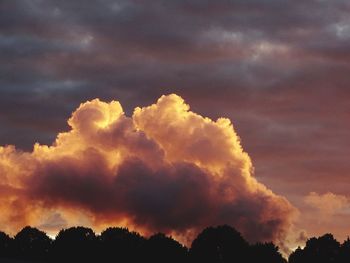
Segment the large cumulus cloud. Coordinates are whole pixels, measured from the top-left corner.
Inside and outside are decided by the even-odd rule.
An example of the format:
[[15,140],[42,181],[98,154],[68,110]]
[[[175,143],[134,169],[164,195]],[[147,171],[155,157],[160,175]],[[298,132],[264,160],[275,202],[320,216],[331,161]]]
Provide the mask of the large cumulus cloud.
[[[296,209],[284,198],[275,194],[254,178],[252,161],[244,151],[229,119],[220,118],[216,121],[201,116],[189,110],[189,106],[178,95],[172,94],[167,96],[162,96],[154,105],[135,109],[131,118],[126,116],[119,102],[115,101],[107,103],[97,99],[81,104],[68,121],[71,130],[59,134],[52,146],[36,144],[32,152],[17,151],[13,146],[0,147],[0,167],[2,182],[0,196],[3,212],[0,227],[14,231],[25,223],[41,226],[48,225],[66,225],[80,223],[78,214],[97,228],[106,224],[117,224],[127,226],[147,234],[156,231],[162,231],[174,235],[183,240],[190,238],[206,225],[230,224],[236,227],[251,241],[284,239]],[[51,222],[53,218],[58,218],[60,222]],[[46,218],[51,218],[49,222],[43,222]]]

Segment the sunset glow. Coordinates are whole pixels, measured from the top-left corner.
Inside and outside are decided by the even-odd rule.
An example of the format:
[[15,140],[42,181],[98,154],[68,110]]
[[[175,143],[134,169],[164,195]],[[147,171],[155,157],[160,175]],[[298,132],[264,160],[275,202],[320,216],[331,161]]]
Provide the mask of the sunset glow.
[[[196,234],[207,225],[232,223],[251,241],[275,240],[280,241],[284,240],[292,223],[296,210],[286,199],[273,193],[255,179],[252,173],[253,167],[248,154],[243,151],[240,140],[229,119],[220,118],[216,121],[201,116],[189,110],[189,106],[178,95],[172,94],[160,98],[156,103],[148,107],[136,108],[131,118],[125,115],[119,102],[115,101],[107,103],[96,99],[81,104],[68,121],[71,130],[58,134],[56,142],[51,146],[36,144],[32,152],[17,151],[13,146],[2,147],[0,156],[3,181],[2,199],[7,201],[2,208],[3,213],[1,228],[13,233],[24,225],[34,225],[50,231],[82,222],[76,219],[75,210],[95,228],[99,229],[106,224],[121,225],[146,233],[161,231],[177,236],[185,242],[191,238],[186,233]],[[14,204],[19,205],[19,210],[14,209]],[[241,210],[243,204],[245,209]]]
[[[297,247],[308,249],[307,241],[323,243],[323,234],[332,233],[324,238],[335,245],[334,254],[341,253],[340,244],[350,236],[350,124],[350,63],[350,2],[342,0],[280,1],[271,0],[155,1],[117,0],[84,1],[78,0],[1,0],[0,5],[0,262],[1,258],[1,230],[12,237],[27,225],[55,236],[60,229],[76,226],[87,227],[98,233],[109,227],[126,227],[148,237],[157,232],[168,234],[189,247],[200,232],[207,227],[214,231],[232,231],[226,225],[239,231],[247,242],[273,241],[286,258]],[[298,251],[289,263],[300,263]]]

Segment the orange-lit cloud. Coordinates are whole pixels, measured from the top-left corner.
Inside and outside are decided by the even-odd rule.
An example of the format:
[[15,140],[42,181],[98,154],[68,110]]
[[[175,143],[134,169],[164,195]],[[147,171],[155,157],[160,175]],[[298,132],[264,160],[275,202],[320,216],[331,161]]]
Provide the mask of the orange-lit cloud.
[[115,101],[107,103],[97,99],[81,104],[68,121],[71,130],[59,134],[52,146],[35,144],[32,152],[17,151],[13,146],[0,147],[0,172],[1,180],[0,203],[2,214],[0,221],[0,228],[13,233],[25,224],[30,224],[50,231],[73,224],[88,224],[98,229],[108,224],[118,224],[138,230],[145,234],[156,231],[162,231],[176,236],[180,238],[189,237],[208,225],[231,224],[241,231],[250,241],[283,239],[291,224],[296,211],[294,207],[284,198],[275,194],[254,178],[251,159],[243,150],[238,136],[229,120],[224,118],[213,121],[190,111],[188,106],[179,95],[173,95],[163,96],[153,105],[135,109],[131,118],[126,116],[119,102]]
[[314,209],[316,209],[319,215],[317,220],[327,221],[331,220],[334,215],[338,213],[342,213],[345,210],[350,208],[350,200],[346,196],[334,194],[335,193],[328,192],[324,194],[319,194],[315,192],[310,192],[304,199],[305,203]]
[[350,212],[350,198],[346,195],[338,194],[330,192],[321,193],[311,192],[304,197],[303,200],[304,207],[300,208],[302,215],[295,223],[296,226],[307,230],[308,236],[319,236],[328,233],[334,234],[338,240],[342,241],[346,239],[348,235]]

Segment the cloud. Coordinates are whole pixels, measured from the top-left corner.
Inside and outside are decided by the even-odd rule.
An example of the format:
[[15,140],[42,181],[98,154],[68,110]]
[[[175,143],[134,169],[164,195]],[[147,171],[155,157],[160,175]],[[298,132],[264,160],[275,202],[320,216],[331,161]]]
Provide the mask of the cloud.
[[307,234],[305,231],[301,231],[295,241],[298,243],[305,243],[307,240],[308,239]]
[[[136,105],[150,105],[154,99],[166,93],[176,93],[186,98],[195,111],[215,119],[219,116],[227,116],[234,121],[235,127],[245,143],[245,149],[253,160],[257,178],[276,192],[282,193],[306,215],[309,210],[318,211],[305,206],[303,199],[311,190],[318,193],[331,192],[347,196],[349,192],[349,181],[346,175],[350,167],[348,159],[350,146],[348,138],[350,105],[349,78],[349,1],[340,0],[328,1],[262,1],[258,0],[210,1],[187,0],[171,1],[155,0],[147,6],[139,1],[114,0],[94,1],[11,1],[0,2],[0,123],[0,145],[14,144],[19,149],[31,150],[35,142],[51,145],[58,131],[67,130],[67,118],[80,102],[98,97],[107,101],[117,97],[129,117]],[[308,235],[313,236],[329,231],[324,225],[312,232],[315,220],[313,218],[307,226]],[[346,238],[348,218],[341,218],[343,227],[337,230],[337,239]],[[3,191],[12,192],[17,189],[0,186]]]
[[329,192],[320,193],[316,192],[311,192],[304,196],[301,203],[302,203],[300,210],[303,216],[295,221],[295,226],[307,230],[308,236],[319,236],[327,233],[331,233],[338,237],[339,240],[343,240],[347,238],[349,226],[350,212],[350,201],[348,195]]
[[38,225],[38,228],[42,229],[48,233],[51,231],[57,232],[57,229],[62,229],[67,227],[67,221],[63,218],[61,214],[57,212],[54,212],[47,217],[41,225]]
[[310,192],[304,199],[305,203],[311,207],[317,210],[317,212],[321,214],[320,220],[324,220],[327,221],[332,219],[332,216],[336,215],[338,213],[343,213],[345,210],[350,208],[350,202],[349,198],[343,195],[339,195],[329,192],[328,192],[324,194],[319,194],[315,192]]
[[[35,144],[32,152],[17,151],[14,146],[0,147],[0,165],[2,188],[0,196],[3,215],[0,223],[0,227],[15,231],[24,224],[40,225],[50,229],[54,226],[76,223],[79,216],[96,228],[109,224],[117,224],[132,228],[146,234],[157,231],[172,234],[185,242],[200,230],[208,225],[231,224],[241,231],[250,241],[283,240],[297,211],[284,197],[278,196],[254,178],[252,162],[247,153],[243,151],[240,140],[229,119],[221,118],[215,121],[192,112],[181,97],[171,94],[160,98],[156,103],[146,107],[136,107],[131,118],[126,116],[120,103],[114,100],[108,103],[95,99],[81,104],[68,121],[71,130],[58,134],[52,146]],[[80,215],[74,217],[74,211]]]

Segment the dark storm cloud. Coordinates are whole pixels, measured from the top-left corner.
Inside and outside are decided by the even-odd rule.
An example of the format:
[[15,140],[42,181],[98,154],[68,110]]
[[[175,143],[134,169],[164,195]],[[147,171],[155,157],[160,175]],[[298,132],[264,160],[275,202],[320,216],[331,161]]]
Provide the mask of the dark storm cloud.
[[[187,229],[192,228],[196,229],[200,226],[228,222],[240,229],[244,232],[245,237],[252,241],[261,240],[269,240],[281,234],[283,226],[290,211],[286,207],[286,212],[276,208],[277,217],[263,224],[259,221],[265,212],[266,207],[270,207],[272,202],[276,202],[274,196],[265,196],[261,193],[251,197],[241,193],[237,193],[238,197],[234,202],[223,202],[222,197],[222,192],[216,189],[216,183],[209,174],[194,165],[186,163],[179,163],[154,171],[146,164],[140,160],[128,160],[123,163],[115,177],[111,178],[102,159],[96,162],[95,157],[100,158],[96,155],[89,160],[99,165],[90,165],[84,172],[76,164],[76,160],[60,160],[60,162],[49,164],[38,171],[36,176],[30,179],[30,184],[35,185],[29,190],[34,198],[44,200],[48,206],[59,203],[63,203],[91,210],[98,215],[107,218],[119,217],[131,215],[136,225],[146,227],[150,232],[163,231],[167,233],[170,231],[183,232]],[[224,187],[231,182],[223,180],[219,189]],[[282,201],[279,205],[285,205]]]
[[[69,79],[88,82],[92,87],[91,96],[119,96],[134,100],[142,100],[141,91],[148,90],[149,100],[162,93],[164,88],[179,89],[186,95],[194,90],[202,90],[209,89],[209,93],[220,85],[224,90],[253,89],[268,84],[272,81],[282,81],[286,74],[281,70],[276,69],[276,60],[270,57],[275,55],[275,46],[270,47],[265,45],[279,45],[288,49],[288,53],[278,57],[281,63],[289,63],[289,52],[301,56],[306,52],[311,54],[310,49],[318,54],[327,49],[322,56],[331,53],[331,47],[323,47],[325,39],[343,43],[344,39],[338,40],[335,24],[339,21],[345,11],[346,3],[338,2],[331,5],[321,1],[301,1],[294,3],[287,1],[185,1],[153,1],[147,4],[137,1],[99,1],[95,2],[67,1],[6,1],[2,4],[4,35],[0,40],[1,46],[11,65],[15,65],[17,59],[24,68],[18,70],[10,68],[15,79],[22,77],[27,70],[33,71],[39,81],[45,77],[65,81]],[[269,56],[256,59],[265,49],[271,48]],[[293,70],[293,64],[285,69]],[[307,11],[313,9],[312,15]]]

